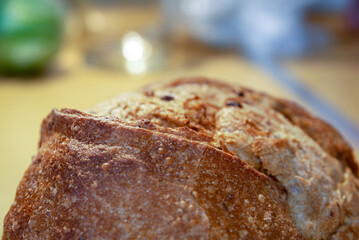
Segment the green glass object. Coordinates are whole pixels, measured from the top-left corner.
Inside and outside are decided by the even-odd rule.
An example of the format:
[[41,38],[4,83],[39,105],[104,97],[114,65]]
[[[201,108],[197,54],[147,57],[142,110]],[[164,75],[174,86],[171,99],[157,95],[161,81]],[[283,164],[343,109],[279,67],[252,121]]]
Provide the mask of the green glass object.
[[0,73],[10,75],[28,75],[37,74],[41,72],[48,66],[58,50],[60,46],[63,32],[64,10],[63,0],[0,0]]

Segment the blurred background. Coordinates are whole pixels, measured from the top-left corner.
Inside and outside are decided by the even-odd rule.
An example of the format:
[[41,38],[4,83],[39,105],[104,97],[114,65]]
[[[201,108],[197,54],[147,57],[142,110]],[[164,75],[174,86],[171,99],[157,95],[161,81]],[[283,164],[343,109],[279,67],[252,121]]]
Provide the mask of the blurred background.
[[83,110],[125,91],[130,91],[155,81],[167,80],[184,76],[203,76],[244,85],[281,97],[292,99],[304,105],[315,114],[324,118],[340,130],[355,148],[359,147],[359,0],[224,0],[220,2],[212,0],[0,0],[0,224],[1,237],[3,219],[14,198],[16,187],[37,149],[41,120],[54,108],[70,107]]

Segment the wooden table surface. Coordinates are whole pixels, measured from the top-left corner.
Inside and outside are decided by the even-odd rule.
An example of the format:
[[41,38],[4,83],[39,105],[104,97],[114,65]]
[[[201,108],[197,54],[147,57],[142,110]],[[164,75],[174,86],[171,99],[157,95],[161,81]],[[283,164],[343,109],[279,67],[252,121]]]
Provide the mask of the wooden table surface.
[[[67,108],[85,109],[125,91],[130,91],[154,81],[176,78],[182,76],[206,76],[226,81],[234,82],[267,92],[274,95],[294,99],[291,95],[280,86],[274,84],[269,76],[257,69],[241,57],[234,53],[222,52],[214,52],[201,57],[190,66],[183,66],[145,75],[135,76],[116,71],[109,71],[88,67],[81,60],[80,53],[71,47],[61,52],[58,62],[58,69],[53,73],[38,79],[21,81],[13,79],[0,79],[0,108],[1,112],[0,125],[0,237],[2,233],[3,219],[13,200],[17,186],[24,172],[30,163],[31,156],[36,153],[41,121],[53,108]],[[349,46],[337,47],[323,54],[287,63],[288,67],[308,86],[353,119],[357,123],[359,123],[359,44]]]

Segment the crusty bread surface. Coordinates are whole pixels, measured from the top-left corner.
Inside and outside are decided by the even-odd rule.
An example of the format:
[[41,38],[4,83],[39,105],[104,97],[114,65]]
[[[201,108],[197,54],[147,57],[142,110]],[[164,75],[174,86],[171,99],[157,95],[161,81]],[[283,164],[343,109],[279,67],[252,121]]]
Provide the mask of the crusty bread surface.
[[140,91],[121,95],[86,112],[69,109],[53,110],[43,122],[38,153],[33,159],[18,188],[14,202],[5,218],[3,240],[8,239],[331,239],[359,239],[359,192],[358,167],[350,147],[338,132],[328,124],[312,115],[296,104],[242,87],[204,78],[185,78],[149,86]]

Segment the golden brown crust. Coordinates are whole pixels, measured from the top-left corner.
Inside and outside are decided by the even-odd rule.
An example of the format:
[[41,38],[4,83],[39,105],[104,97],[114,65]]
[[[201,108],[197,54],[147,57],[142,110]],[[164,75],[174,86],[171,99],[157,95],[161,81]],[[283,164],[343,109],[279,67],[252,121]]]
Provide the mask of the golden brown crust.
[[357,163],[355,162],[352,150],[350,147],[340,134],[331,126],[322,120],[317,118],[313,116],[298,105],[292,102],[280,99],[275,99],[274,105],[274,109],[280,112],[289,120],[294,124],[298,126],[302,129],[311,137],[326,151],[331,155],[337,159],[341,161],[344,166],[348,166],[356,177],[358,177],[359,171]]
[[[278,181],[279,185],[287,192],[287,202],[291,216],[295,224],[306,239],[328,239],[342,227],[351,225],[359,215],[349,207],[355,203],[355,198],[351,197],[354,190],[347,185],[348,180],[347,171],[350,167],[355,170],[356,165],[350,164],[351,150],[339,134],[328,125],[301,109],[286,103],[296,121],[292,121],[283,109],[278,106],[281,101],[264,94],[239,86],[232,85],[204,78],[183,78],[172,82],[159,84],[147,87],[144,91],[121,96],[103,104],[92,110],[94,114],[119,117],[123,121],[130,121],[144,119],[148,119],[159,125],[169,128],[187,127],[213,138],[212,144],[220,145],[239,157],[254,168]],[[311,126],[303,124],[309,119],[314,120]],[[350,174],[352,180],[356,185],[359,180]]]
[[[338,131],[324,121],[312,115],[307,111],[295,103],[284,99],[273,98],[265,94],[259,93],[247,88],[241,88],[243,92],[253,94],[260,98],[255,98],[255,101],[262,101],[262,98],[268,98],[268,100],[272,101],[272,108],[285,116],[291,122],[299,127],[311,137],[327,152],[335,158],[342,162],[343,166],[348,166],[356,177],[358,177],[359,169],[357,162],[356,162],[351,148]],[[182,78],[165,85],[165,87],[177,87],[181,85],[198,84],[210,85],[217,88],[238,94],[241,90],[236,90],[236,88],[226,83],[211,80],[207,78],[198,77],[196,78]]]
[[146,129],[121,122],[114,118],[96,117],[70,110],[54,111],[45,120],[42,127],[42,137],[39,152],[26,173],[18,189],[15,201],[5,219],[3,239],[117,239],[120,235],[121,239],[168,239],[172,237],[177,239],[303,239],[294,226],[287,211],[283,193],[272,179],[256,171],[239,159],[201,141],[190,140],[188,137]]
[[359,181],[355,174],[357,166],[354,162],[350,147],[332,127],[290,102],[273,98],[249,89],[203,78],[185,78],[150,86],[140,92],[124,94],[91,110],[89,114],[69,109],[53,112],[43,121],[39,151],[19,187],[15,201],[5,220],[3,239],[71,239],[75,238],[98,239],[115,239],[120,236],[124,239],[166,239],[170,238],[205,239],[304,239],[359,239]]

